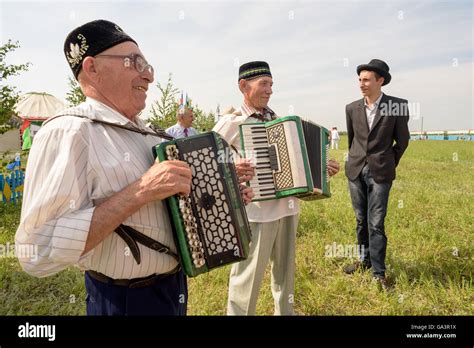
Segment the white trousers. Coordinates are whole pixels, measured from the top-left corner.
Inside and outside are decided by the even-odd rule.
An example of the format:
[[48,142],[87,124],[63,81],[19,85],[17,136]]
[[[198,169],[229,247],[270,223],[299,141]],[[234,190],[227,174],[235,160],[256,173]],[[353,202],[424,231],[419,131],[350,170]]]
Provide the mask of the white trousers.
[[335,149],[334,148],[338,149],[338,147],[339,139],[335,140],[331,140],[331,149]]
[[227,315],[255,315],[257,300],[264,273],[269,260],[271,265],[271,288],[275,307],[274,311],[275,315],[293,315],[295,267],[295,249],[296,233],[298,222],[298,214],[265,223],[250,223],[252,234],[252,241],[250,247],[249,258],[233,265],[230,275]]

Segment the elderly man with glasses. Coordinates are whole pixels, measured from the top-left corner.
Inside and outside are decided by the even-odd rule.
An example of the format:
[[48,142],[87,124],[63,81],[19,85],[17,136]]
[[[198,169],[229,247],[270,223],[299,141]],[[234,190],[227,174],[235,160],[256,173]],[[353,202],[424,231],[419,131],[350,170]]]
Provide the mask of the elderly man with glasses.
[[116,24],[103,20],[97,20],[78,27],[67,36],[64,46],[67,61],[87,98],[85,102],[76,107],[65,110],[48,121],[37,134],[28,161],[21,219],[16,236],[16,244],[37,245],[38,254],[30,258],[20,257],[20,262],[25,271],[37,277],[50,276],[74,264],[85,270],[87,315],[185,315],[187,302],[186,278],[179,266],[169,218],[162,200],[177,193],[190,193],[191,171],[186,163],[179,161],[168,161],[154,164],[151,148],[161,142],[166,133],[149,129],[137,115],[144,109],[149,84],[154,81],[154,71],[145,59],[137,43]]

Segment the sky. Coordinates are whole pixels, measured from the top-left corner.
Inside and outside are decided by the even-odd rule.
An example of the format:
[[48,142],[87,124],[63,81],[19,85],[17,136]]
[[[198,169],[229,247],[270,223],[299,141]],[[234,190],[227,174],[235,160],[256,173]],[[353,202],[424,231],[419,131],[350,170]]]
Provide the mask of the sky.
[[329,128],[334,126],[346,130],[345,105],[361,98],[356,67],[375,58],[385,60],[390,67],[392,82],[383,88],[384,93],[409,100],[411,115],[409,126],[411,131],[426,130],[455,130],[474,129],[473,96],[473,14],[473,0],[431,1],[408,0],[372,1],[152,1],[0,1],[0,45],[9,39],[19,41],[21,48],[7,55],[7,64],[32,63],[29,71],[8,79],[7,83],[22,92],[46,92],[64,100],[68,91],[67,78],[72,75],[63,53],[64,39],[71,30],[91,20],[106,19],[114,22],[137,41],[148,62],[155,67],[155,81],[149,88],[146,108],[142,114],[144,118],[149,116],[150,105],[160,97],[156,82],[165,83],[170,72],[175,86],[186,91],[196,105],[206,111],[215,110],[219,103],[221,111],[230,106],[239,107],[243,100],[237,85],[238,68],[242,63],[261,59],[269,63],[274,80],[273,93],[269,105],[280,116],[295,114]]

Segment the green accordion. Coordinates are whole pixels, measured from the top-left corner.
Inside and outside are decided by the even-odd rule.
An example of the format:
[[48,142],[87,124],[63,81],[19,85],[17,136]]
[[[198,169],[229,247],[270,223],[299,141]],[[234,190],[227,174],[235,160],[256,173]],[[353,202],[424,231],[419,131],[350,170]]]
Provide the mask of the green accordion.
[[194,136],[165,142],[158,145],[153,149],[154,154],[160,161],[169,160],[180,160],[188,163],[192,171],[191,193],[187,195],[179,194],[166,199],[168,210],[170,214],[175,240],[183,269],[188,276],[192,277],[209,271],[217,267],[246,259],[248,255],[251,236],[250,229],[234,165],[228,144],[215,131]]
[[256,175],[247,183],[253,190],[255,194],[253,201],[260,201],[293,196],[306,200],[327,198],[331,197],[327,163],[329,156],[329,131],[325,128],[306,120],[302,120],[299,116],[288,116],[264,123],[245,123],[240,126],[241,147],[244,157],[252,160],[256,168]]

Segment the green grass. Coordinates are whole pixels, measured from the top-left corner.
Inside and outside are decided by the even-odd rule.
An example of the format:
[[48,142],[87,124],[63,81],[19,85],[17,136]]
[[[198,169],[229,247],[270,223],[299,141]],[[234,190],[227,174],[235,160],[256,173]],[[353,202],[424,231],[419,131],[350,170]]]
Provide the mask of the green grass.
[[[85,291],[83,274],[76,268],[72,267],[51,277],[43,278],[35,278],[23,272],[16,258],[2,257],[0,261],[0,315],[85,315]],[[0,244],[14,243],[14,235],[19,222],[21,206],[17,205],[0,203]]]
[[[331,180],[332,199],[303,203],[297,239],[295,310],[300,315],[474,315],[473,271],[474,267],[474,143],[449,141],[412,141],[397,171],[397,178],[391,190],[386,226],[388,240],[387,261],[388,269],[387,274],[394,282],[393,291],[384,292],[371,282],[370,272],[348,276],[342,273],[342,267],[354,259],[325,257],[326,245],[338,244],[347,245],[355,243],[355,220],[343,171]],[[52,277],[37,279],[23,273],[15,258],[0,258],[0,314],[7,315],[31,314],[36,315],[80,315],[85,313],[85,293],[82,273],[73,267]],[[229,266],[189,280],[189,315],[224,315],[226,310]],[[0,204],[0,243],[12,242],[19,218],[19,206]],[[269,269],[267,269],[257,307],[257,314],[273,315],[273,301],[270,289]],[[332,152],[332,156],[343,165],[347,139],[343,137],[340,150]]]

